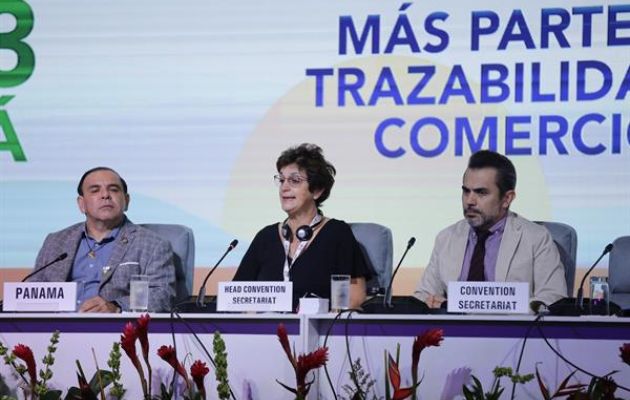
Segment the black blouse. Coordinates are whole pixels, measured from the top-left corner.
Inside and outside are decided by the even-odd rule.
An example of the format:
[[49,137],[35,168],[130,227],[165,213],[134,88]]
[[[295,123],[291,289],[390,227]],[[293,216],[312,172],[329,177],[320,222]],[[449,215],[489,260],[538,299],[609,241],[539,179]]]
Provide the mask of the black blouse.
[[[354,278],[361,277],[370,278],[370,273],[359,245],[354,236],[349,225],[343,221],[331,219],[324,224],[308,246],[293,263],[289,273],[290,279],[293,283],[293,300],[294,306],[299,303],[299,298],[311,293],[315,294],[323,298],[330,298],[330,275],[335,274],[349,274]],[[285,258],[285,251],[278,232],[278,223],[267,226],[259,231],[244,256],[234,277],[234,281],[282,281]]]

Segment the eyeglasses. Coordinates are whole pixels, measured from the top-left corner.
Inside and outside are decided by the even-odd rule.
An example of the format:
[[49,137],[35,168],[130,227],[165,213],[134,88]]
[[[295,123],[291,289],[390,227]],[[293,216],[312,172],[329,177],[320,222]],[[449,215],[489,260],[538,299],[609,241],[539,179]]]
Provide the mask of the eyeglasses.
[[308,181],[308,178],[303,177],[297,174],[292,174],[288,177],[285,177],[281,175],[274,175],[274,180],[275,184],[279,187],[283,185],[285,181],[287,181],[290,187],[294,188],[299,186],[302,182],[307,181]]

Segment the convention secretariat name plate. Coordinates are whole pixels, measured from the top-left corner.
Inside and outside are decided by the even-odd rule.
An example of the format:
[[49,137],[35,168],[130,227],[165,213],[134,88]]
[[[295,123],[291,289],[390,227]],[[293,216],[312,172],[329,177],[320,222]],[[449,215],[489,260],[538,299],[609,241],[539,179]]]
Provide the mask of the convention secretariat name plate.
[[240,282],[219,282],[218,288],[217,311],[292,311],[292,282],[260,281],[242,281]]
[[19,283],[11,282],[4,283],[3,308],[4,311],[13,311],[28,312],[26,311],[41,312],[75,311],[77,303],[77,282],[23,282]]
[[477,282],[457,281],[448,283],[448,312],[463,313],[510,314],[527,314],[529,311],[529,284],[526,282]]

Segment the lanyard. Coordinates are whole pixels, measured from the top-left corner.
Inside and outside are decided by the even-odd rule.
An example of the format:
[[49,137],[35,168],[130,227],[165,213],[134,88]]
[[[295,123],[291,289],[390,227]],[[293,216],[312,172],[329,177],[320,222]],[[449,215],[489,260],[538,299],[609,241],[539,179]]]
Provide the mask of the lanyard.
[[[315,235],[312,236],[310,240],[306,241],[300,241],[291,262],[289,262],[289,258],[290,242],[284,238],[282,238],[282,241],[285,252],[285,259],[283,271],[283,275],[284,281],[289,281],[290,279],[289,273],[293,265],[299,256],[308,245]],[[322,219],[322,214],[317,213],[310,223],[311,228],[312,227],[320,223]]]

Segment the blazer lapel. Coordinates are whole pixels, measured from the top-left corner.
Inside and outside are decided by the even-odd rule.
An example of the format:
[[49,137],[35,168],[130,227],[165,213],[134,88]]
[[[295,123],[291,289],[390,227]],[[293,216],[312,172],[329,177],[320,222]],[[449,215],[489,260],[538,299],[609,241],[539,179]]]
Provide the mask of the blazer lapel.
[[116,243],[109,261],[107,267],[105,267],[102,274],[100,286],[102,287],[111,277],[122,261],[127,251],[135,233],[135,227],[130,222],[126,221],[123,225],[116,239]]
[[448,250],[451,256],[450,262],[448,263],[447,270],[447,281],[458,281],[461,274],[470,228],[469,224],[465,220],[457,228],[459,232],[452,237],[452,247]]
[[519,223],[515,214],[510,213],[507,218],[497,258],[495,274],[495,281],[505,282],[509,271],[510,265],[515,254],[515,250],[521,240],[522,232],[522,227]]
[[84,231],[83,224],[79,224],[69,232],[67,237],[63,245],[63,252],[67,253],[68,255],[65,260],[61,261],[58,269],[59,273],[57,280],[62,281],[71,281],[72,270],[78,247]]

